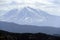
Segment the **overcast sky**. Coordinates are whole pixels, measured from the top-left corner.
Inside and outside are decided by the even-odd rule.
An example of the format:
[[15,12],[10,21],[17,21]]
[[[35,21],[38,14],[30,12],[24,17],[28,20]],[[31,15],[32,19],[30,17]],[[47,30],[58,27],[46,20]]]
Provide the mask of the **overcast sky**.
[[[60,16],[60,0],[0,0],[0,13],[2,13],[6,12],[7,9],[8,11],[14,8],[16,8],[20,9],[21,7],[28,6],[35,8],[40,9],[47,12],[52,15],[59,16]],[[18,6],[17,7],[17,5],[18,5]]]

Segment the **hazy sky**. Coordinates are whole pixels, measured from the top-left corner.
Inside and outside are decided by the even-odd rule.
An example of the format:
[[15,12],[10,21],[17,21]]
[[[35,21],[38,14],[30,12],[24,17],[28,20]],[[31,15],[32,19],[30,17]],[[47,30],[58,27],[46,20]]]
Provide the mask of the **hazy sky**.
[[[39,9],[41,9],[47,12],[52,15],[60,16],[60,0],[0,0],[0,11],[1,15],[5,13],[3,12],[6,12],[7,9],[8,11],[14,8],[16,8],[20,9],[21,7],[28,6]],[[18,6],[17,7],[17,5],[18,5]]]

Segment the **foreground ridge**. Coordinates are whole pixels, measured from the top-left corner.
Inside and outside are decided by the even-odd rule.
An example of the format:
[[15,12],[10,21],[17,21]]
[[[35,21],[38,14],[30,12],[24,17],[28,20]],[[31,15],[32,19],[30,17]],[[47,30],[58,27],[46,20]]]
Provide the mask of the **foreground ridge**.
[[60,40],[60,37],[56,36],[50,35],[43,33],[14,33],[6,31],[0,30],[0,40]]

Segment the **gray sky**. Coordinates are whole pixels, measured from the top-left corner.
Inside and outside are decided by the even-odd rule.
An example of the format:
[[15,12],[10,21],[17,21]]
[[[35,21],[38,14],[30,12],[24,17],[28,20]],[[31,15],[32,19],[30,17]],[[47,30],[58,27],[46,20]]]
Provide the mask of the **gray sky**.
[[[10,9],[17,8],[20,9],[21,7],[23,7],[23,6],[29,6],[37,9],[42,9],[44,11],[48,12],[49,14],[51,14],[51,15],[60,16],[60,0],[0,0],[0,11],[4,11],[5,10],[5,11],[8,10],[9,11]],[[14,4],[13,2],[15,2]],[[1,7],[3,7],[1,8]],[[12,4],[11,4],[12,3]],[[13,4],[13,5],[12,4]],[[17,6],[18,5],[18,6]],[[1,12],[0,12],[1,13]],[[3,14],[4,14],[4,13]]]

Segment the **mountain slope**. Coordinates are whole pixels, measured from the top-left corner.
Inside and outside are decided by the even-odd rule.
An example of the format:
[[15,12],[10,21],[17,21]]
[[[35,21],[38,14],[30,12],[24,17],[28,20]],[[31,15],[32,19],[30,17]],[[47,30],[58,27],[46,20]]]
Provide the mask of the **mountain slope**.
[[39,9],[35,9],[30,7],[25,7],[19,10],[17,9],[13,9],[8,12],[4,15],[0,17],[0,21],[4,21],[13,22],[19,24],[34,25],[45,26],[49,26],[60,27],[60,23],[59,25],[60,21],[60,17],[58,16],[49,15],[48,13],[44,11]]
[[39,26],[27,25],[19,25],[14,23],[4,22],[0,21],[0,28],[1,30],[5,30],[11,32],[24,33],[36,33],[40,32],[50,34],[60,34],[60,31],[59,33],[60,29],[60,28],[56,28],[49,26]]

